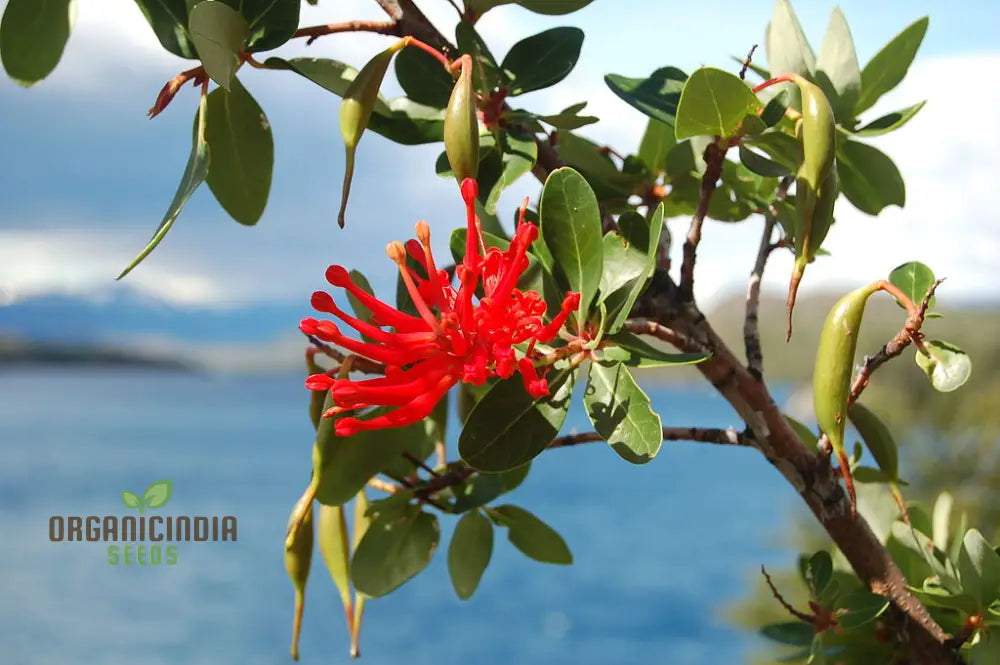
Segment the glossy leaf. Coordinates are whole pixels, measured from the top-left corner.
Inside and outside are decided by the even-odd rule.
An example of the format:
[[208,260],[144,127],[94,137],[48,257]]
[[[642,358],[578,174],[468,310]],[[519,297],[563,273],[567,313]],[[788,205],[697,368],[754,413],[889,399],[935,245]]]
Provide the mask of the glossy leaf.
[[475,475],[464,483],[453,490],[454,500],[453,508],[455,512],[464,513],[474,510],[491,502],[504,493],[505,487],[503,478],[498,474],[487,474],[481,473]]
[[876,54],[865,66],[862,71],[862,86],[860,96],[854,109],[855,115],[859,115],[864,111],[872,107],[881,96],[896,87],[905,76],[925,35],[929,22],[928,17],[923,17],[910,25],[897,35]]
[[757,153],[746,146],[741,144],[739,147],[739,155],[741,163],[747,167],[752,172],[765,177],[782,177],[790,174],[791,170],[786,166]]
[[801,144],[793,137],[783,132],[775,131],[769,131],[744,141],[742,145],[759,148],[767,154],[771,159],[792,172],[797,170],[803,159]]
[[856,141],[849,140],[840,145],[837,152],[837,171],[841,190],[846,197],[858,210],[874,216],[890,205],[905,206],[905,185],[899,170],[890,158],[879,150],[869,145]]
[[581,324],[586,320],[590,305],[597,291],[603,269],[601,222],[600,210],[594,192],[583,177],[571,168],[563,167],[551,172],[543,187],[539,210],[541,234],[547,248],[566,277],[571,290],[581,294],[580,306],[577,312],[577,319]]
[[345,611],[351,612],[350,563],[350,541],[348,536],[346,519],[343,506],[331,506],[320,504],[313,509],[318,512],[316,523],[316,534],[320,550],[327,568],[338,591]]
[[861,73],[851,32],[843,12],[838,6],[832,11],[828,27],[816,64],[818,81],[830,102],[837,120],[843,122],[853,119],[855,106],[859,98],[861,87]]
[[595,362],[591,362],[587,388],[584,394],[584,405],[596,430],[613,449],[625,460],[634,464],[643,464],[653,459],[659,451],[662,444],[662,425],[659,415],[652,410],[649,399],[623,364],[618,362]]
[[[896,267],[889,275],[889,281],[894,285],[900,288],[910,299],[918,307],[935,281],[935,276],[932,270],[924,264],[919,262],[909,262]],[[933,297],[929,304],[933,306],[934,302]],[[902,307],[902,303],[896,302]]]
[[526,38],[514,44],[501,63],[501,68],[510,79],[510,95],[514,96],[549,87],[564,79],[573,69],[579,57],[585,33],[577,27],[556,27]]
[[765,626],[761,629],[761,634],[769,639],[780,643],[792,646],[803,646],[807,647],[812,644],[815,633],[813,628],[810,624],[799,621],[789,621]]
[[411,47],[400,50],[396,56],[394,66],[397,79],[403,90],[410,99],[421,104],[437,108],[446,108],[455,83],[452,77],[437,59],[421,49]]
[[672,127],[658,120],[650,118],[640,144],[638,155],[653,173],[665,172],[666,157],[669,152],[676,144],[676,140]]
[[209,168],[209,150],[205,135],[207,103],[207,96],[201,96],[195,118],[191,150],[186,167],[172,201],[159,226],[146,246],[139,254],[121,273],[116,279],[123,278],[154,250],[170,229],[186,203],[197,188],[205,181]]
[[557,114],[538,116],[538,119],[556,128],[570,130],[575,129],[598,122],[598,118],[594,116],[588,116],[580,115],[580,113],[586,106],[588,102],[580,102],[564,109]]
[[480,35],[472,24],[464,20],[456,24],[456,44],[460,53],[472,55],[474,67],[473,80],[477,90],[492,90],[507,83],[506,78],[501,72],[496,60]]
[[429,563],[438,545],[440,533],[437,517],[413,508],[398,517],[380,517],[373,520],[357,547],[351,563],[351,578],[357,590],[371,597],[380,597],[394,590],[423,570]]
[[565,15],[576,11],[590,4],[594,0],[513,0],[516,4],[535,13],[546,15]]
[[448,559],[449,574],[457,596],[463,600],[470,598],[474,593],[491,558],[493,547],[493,524],[476,509],[464,514],[457,524],[449,546]]
[[[533,137],[519,137],[509,131],[503,135],[500,173],[490,186],[484,204],[485,212],[495,216],[500,195],[518,179],[532,170],[537,159],[537,145]],[[481,185],[485,184],[484,177],[480,177]]]
[[521,466],[541,453],[557,435],[566,417],[575,379],[575,372],[557,369],[549,372],[548,379],[551,396],[533,399],[526,391],[519,376],[497,382],[473,408],[459,437],[458,446],[461,457],[473,468],[486,472],[502,472]]
[[938,340],[926,341],[925,346],[931,357],[926,356],[918,350],[915,356],[916,363],[922,369],[934,388],[941,392],[951,392],[962,386],[968,379],[971,373],[971,359],[962,349],[950,343]]
[[985,609],[1000,597],[1000,556],[977,529],[970,529],[965,533],[958,561],[958,568],[963,591],[978,599],[981,608]]
[[188,6],[190,2],[183,0],[135,0],[154,32],[161,45],[168,51],[182,58],[197,59],[198,55],[188,30]]
[[[327,90],[341,97],[345,94],[351,83],[357,75],[359,70],[340,61],[323,58],[292,58],[287,60],[276,57],[266,59],[265,64],[268,68],[283,69],[289,69],[310,80]],[[385,116],[391,115],[392,111],[385,100],[380,95],[376,99],[373,113]]]
[[229,90],[234,75],[240,64],[240,52],[249,32],[249,25],[243,16],[225,3],[217,0],[205,0],[195,5],[190,11],[188,26],[190,36],[205,69],[209,76],[224,89]]
[[832,579],[833,571],[833,563],[830,554],[824,550],[820,550],[813,554],[809,559],[806,565],[806,581],[809,586],[812,597],[816,600],[824,592]]
[[631,367],[643,368],[693,364],[704,361],[709,355],[690,353],[672,353],[660,350],[646,343],[642,338],[630,333],[619,332],[605,337],[615,346],[607,346],[602,350],[606,358],[615,360]]
[[885,115],[871,122],[854,132],[854,136],[866,137],[870,137],[882,135],[896,130],[903,126],[919,112],[926,103],[926,100],[912,106]]
[[719,136],[727,138],[738,135],[745,117],[759,112],[764,106],[744,81],[726,71],[714,68],[704,67],[693,72],[684,85],[676,113],[675,135],[678,140],[701,135]]
[[508,529],[508,540],[525,555],[540,562],[567,565],[573,563],[572,554],[562,537],[552,528],[527,510],[511,505],[503,505],[489,511],[492,516]]
[[[648,225],[642,215],[630,210],[620,216],[618,222],[620,231],[612,230],[604,235],[602,246],[603,264],[604,268],[599,285],[599,301],[604,302],[618,290],[639,279],[645,280],[647,273]],[[643,235],[641,245],[629,242],[622,228],[623,222],[637,231],[636,235]]]
[[[630,315],[634,305],[645,289],[656,268],[660,239],[664,225],[664,207],[661,202],[654,211],[648,222],[637,215],[631,216],[624,214],[619,217],[619,227],[626,242],[635,253],[643,255],[643,270],[636,278],[616,292],[612,291],[604,300],[608,303],[611,319],[604,329],[608,333],[616,333]],[[605,273],[609,272],[609,266],[605,264]]]
[[666,67],[655,70],[648,78],[630,78],[615,74],[609,74],[604,77],[605,82],[617,96],[641,112],[650,117],[672,126],[675,122],[678,103],[687,75],[682,71],[673,67]]
[[886,475],[888,479],[894,481],[898,479],[898,447],[891,433],[881,419],[863,405],[857,402],[848,407],[848,416],[852,423],[858,431],[879,467]]
[[785,417],[789,424],[804,444],[808,447],[814,447],[818,441],[818,436],[809,428],[799,421],[786,415]]
[[279,47],[290,39],[299,26],[299,12],[301,4],[300,0],[228,0],[228,3],[240,12],[248,22],[249,28],[245,49],[249,52],[267,51]]
[[843,629],[848,631],[857,629],[869,624],[885,612],[889,604],[888,598],[866,590],[862,590],[848,594],[840,600],[841,609],[847,610],[838,617],[838,623]]
[[76,0],[8,0],[0,25],[0,60],[9,77],[22,86],[28,87],[40,81],[49,75],[60,61],[75,20],[76,10]]
[[235,220],[244,225],[254,225],[262,215],[269,196],[273,166],[273,141],[269,123],[263,111],[239,80],[234,78],[229,92],[220,87],[208,95],[206,138],[213,158],[205,179],[219,203]]
[[772,76],[791,73],[810,75],[816,68],[816,58],[789,0],[777,0],[771,20],[766,32],[765,47],[768,67]]

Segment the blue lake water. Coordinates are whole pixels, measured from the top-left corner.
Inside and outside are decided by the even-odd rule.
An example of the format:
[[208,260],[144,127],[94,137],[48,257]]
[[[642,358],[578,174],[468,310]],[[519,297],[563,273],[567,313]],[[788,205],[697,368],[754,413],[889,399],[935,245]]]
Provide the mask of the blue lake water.
[[[224,377],[123,370],[117,371],[33,369],[0,372],[0,662],[106,665],[287,664],[293,592],[283,568],[282,544],[288,512],[309,478],[311,430],[300,376]],[[574,553],[573,566],[550,566],[526,559],[498,532],[492,561],[476,594],[468,602],[456,599],[446,569],[447,543],[456,518],[442,515],[442,543],[428,569],[389,596],[368,602],[362,633],[362,664],[473,662],[483,664],[679,663],[695,665],[740,662],[758,639],[727,626],[719,610],[742,595],[761,565],[790,565],[796,556],[781,539],[782,527],[801,508],[794,493],[756,451],[689,443],[667,443],[657,459],[641,468],[627,464],[603,443],[550,451],[536,460],[526,483],[500,501],[522,505],[559,530]],[[51,543],[47,524],[51,515],[123,515],[122,489],[141,493],[150,482],[163,478],[174,481],[169,514],[238,516],[238,542],[179,543],[177,566],[108,565],[105,543]],[[317,555],[307,596],[300,660],[307,665],[348,662],[348,642],[338,595]],[[669,425],[728,426],[739,424],[728,405],[707,387],[651,387],[654,406]],[[570,414],[567,429],[590,430],[579,403]]]

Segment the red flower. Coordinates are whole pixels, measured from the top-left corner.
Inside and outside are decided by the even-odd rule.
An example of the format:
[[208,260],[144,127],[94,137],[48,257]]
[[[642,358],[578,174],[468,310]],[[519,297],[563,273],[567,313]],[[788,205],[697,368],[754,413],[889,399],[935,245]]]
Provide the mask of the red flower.
[[[352,294],[371,311],[373,324],[368,324],[341,310],[327,292],[314,292],[311,303],[316,310],[332,315],[371,341],[359,341],[344,335],[333,321],[307,318],[300,322],[301,331],[386,366],[385,377],[357,380],[314,374],[305,381],[310,390],[331,390],[334,404],[323,416],[378,406],[395,408],[367,421],[352,417],[339,418],[334,429],[339,436],[348,436],[358,431],[409,425],[428,416],[441,398],[459,381],[480,385],[493,375],[506,379],[519,371],[527,391],[534,397],[549,395],[546,379],[537,372],[535,342],[552,342],[570,314],[579,306],[580,295],[572,292],[565,295],[560,312],[547,325],[542,321],[547,305],[536,291],[521,291],[515,284],[529,264],[526,251],[539,235],[537,227],[521,219],[508,250],[486,249],[474,208],[479,186],[468,178],[460,185],[467,212],[467,238],[465,258],[456,270],[458,287],[453,286],[446,272],[437,268],[430,247],[430,231],[425,221],[415,224],[417,239],[403,245],[396,241],[387,246],[387,255],[396,263],[419,316],[404,313],[358,288],[344,268],[335,264],[326,271],[327,282]],[[424,270],[426,280],[405,264],[407,254]],[[514,346],[527,343],[526,351],[518,359]],[[473,297],[480,286],[483,297]]]

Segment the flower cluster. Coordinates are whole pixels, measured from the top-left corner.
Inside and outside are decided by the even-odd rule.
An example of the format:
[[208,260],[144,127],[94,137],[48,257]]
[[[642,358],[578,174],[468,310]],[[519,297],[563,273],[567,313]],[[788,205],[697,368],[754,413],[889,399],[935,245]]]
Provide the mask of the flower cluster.
[[[310,390],[331,390],[334,405],[324,417],[378,406],[391,408],[374,418],[339,417],[334,427],[337,434],[344,437],[359,431],[409,425],[428,416],[442,397],[460,381],[480,386],[492,375],[506,379],[519,372],[530,395],[540,398],[548,394],[547,380],[534,364],[541,357],[534,344],[552,342],[571,313],[579,307],[579,293],[566,294],[559,313],[547,324],[542,320],[547,306],[538,292],[517,289],[518,280],[529,264],[527,249],[538,238],[538,227],[521,219],[508,249],[486,248],[474,209],[478,188],[475,180],[467,179],[460,185],[467,212],[466,252],[462,263],[456,267],[457,289],[446,271],[437,268],[430,247],[430,230],[425,222],[416,223],[417,240],[390,243],[386,253],[397,265],[418,315],[407,314],[372,296],[353,282],[345,268],[334,264],[325,272],[329,284],[347,290],[373,314],[369,324],[341,310],[327,292],[314,292],[311,303],[317,311],[330,314],[366,338],[364,342],[344,335],[333,321],[307,318],[300,322],[302,332],[385,366],[384,377],[361,380],[314,374],[305,381]],[[422,269],[426,278],[406,264],[407,255]],[[527,344],[519,358],[514,346]]]

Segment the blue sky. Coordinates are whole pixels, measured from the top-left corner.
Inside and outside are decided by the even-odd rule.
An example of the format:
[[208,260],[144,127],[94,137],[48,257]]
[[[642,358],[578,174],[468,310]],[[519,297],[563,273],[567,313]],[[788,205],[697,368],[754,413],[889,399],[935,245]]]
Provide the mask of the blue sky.
[[[453,182],[432,174],[439,146],[400,148],[371,133],[362,141],[346,231],[335,226],[344,156],[337,126],[339,99],[289,73],[250,70],[239,74],[269,116],[276,142],[274,179],[269,205],[257,228],[247,229],[228,219],[205,186],[197,192],[160,248],[121,284],[113,279],[150,237],[171,198],[187,157],[196,92],[186,87],[162,115],[151,121],[144,116],[163,83],[190,64],[161,50],[136,6],[128,0],[90,0],[80,3],[76,28],[58,69],[30,91],[0,80],[0,303],[46,293],[67,293],[100,299],[128,289],[182,306],[218,307],[303,300],[323,284],[323,271],[331,262],[359,268],[378,286],[392,284],[394,268],[382,254],[387,241],[410,237],[414,221],[427,218],[435,232],[437,250],[446,255],[446,234],[461,222],[461,205]],[[992,131],[1000,117],[1000,92],[992,82],[1000,69],[999,4],[983,2],[840,2],[852,29],[862,65],[899,30],[927,13],[931,28],[904,84],[881,101],[867,118],[928,99],[926,108],[903,130],[873,142],[895,159],[908,183],[908,205],[871,219],[842,204],[826,247],[834,254],[809,268],[802,294],[878,278],[903,261],[921,260],[949,279],[940,296],[968,300],[996,299],[1000,292],[990,275],[1000,248],[1000,215],[996,201],[1000,136]],[[596,0],[583,11],[564,17],[542,17],[510,5],[488,12],[479,27],[498,58],[519,38],[556,25],[576,25],[587,31],[579,66],[558,87],[523,96],[518,102],[532,110],[552,113],[583,99],[602,121],[581,132],[625,152],[635,149],[646,120],[612,94],[601,80],[607,71],[638,77],[667,64],[690,71],[701,65],[734,67],[727,57],[760,42],[772,9],[771,0],[684,3]],[[712,221],[705,228],[697,285],[698,296],[710,302],[721,294],[744,289],[762,221],[755,219],[735,226]],[[280,48],[275,54],[333,57],[359,66],[388,40],[368,34],[329,36],[306,48],[301,42]],[[304,25],[383,16],[372,0],[321,0],[317,8],[304,8]],[[819,48],[833,4],[800,0],[795,7],[815,50]],[[501,198],[501,219],[510,219],[521,197],[537,195],[539,185],[527,177]],[[784,291],[792,261],[782,254],[769,266],[764,289]],[[418,3],[447,33],[454,24],[454,12],[445,0],[424,0]],[[938,139],[937,132],[967,123],[969,129]],[[686,228],[687,219],[670,222],[677,233]],[[399,88],[391,81],[385,92],[392,97]]]

